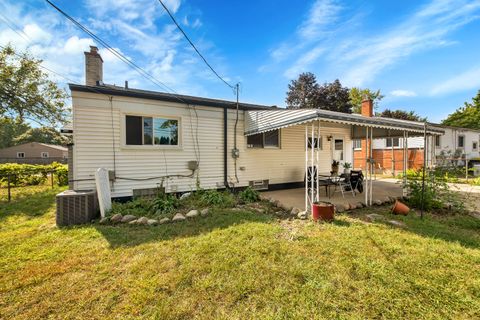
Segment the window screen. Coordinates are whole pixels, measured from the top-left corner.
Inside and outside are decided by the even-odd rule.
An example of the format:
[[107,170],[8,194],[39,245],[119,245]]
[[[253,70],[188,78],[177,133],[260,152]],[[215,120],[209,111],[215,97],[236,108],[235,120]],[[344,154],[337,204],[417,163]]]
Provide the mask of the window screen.
[[399,147],[399,138],[387,138],[386,142],[386,146],[388,147],[392,147],[392,143],[393,143],[393,147]]
[[312,149],[312,141],[313,143],[313,148],[318,149],[316,148],[322,149],[322,138],[315,138],[309,137],[308,140],[308,148]]
[[247,143],[248,147],[253,148],[262,148],[263,146],[263,134],[256,134],[247,137]]
[[273,130],[275,131],[271,131],[264,133],[264,146],[269,147],[278,147],[279,145],[279,131],[277,130]]

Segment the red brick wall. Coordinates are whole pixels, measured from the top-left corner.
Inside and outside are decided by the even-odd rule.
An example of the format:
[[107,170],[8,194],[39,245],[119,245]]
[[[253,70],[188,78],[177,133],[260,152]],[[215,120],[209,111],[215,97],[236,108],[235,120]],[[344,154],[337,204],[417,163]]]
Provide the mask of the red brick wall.
[[[392,149],[374,149],[373,152],[373,157],[375,161],[375,169],[379,172],[386,172],[391,173],[392,167]],[[408,149],[408,168],[413,168],[418,169],[423,166],[423,149]],[[363,171],[365,167],[365,141],[362,141],[362,150],[354,150],[354,159],[353,168],[361,168]],[[394,149],[393,156],[394,161],[395,165],[395,171],[403,171],[403,149]]]

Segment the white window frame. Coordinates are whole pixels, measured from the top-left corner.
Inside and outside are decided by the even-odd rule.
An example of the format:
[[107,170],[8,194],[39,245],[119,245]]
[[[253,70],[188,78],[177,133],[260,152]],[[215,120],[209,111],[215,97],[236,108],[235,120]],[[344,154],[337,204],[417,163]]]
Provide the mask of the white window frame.
[[[121,143],[120,145],[122,149],[138,149],[151,150],[164,149],[179,150],[183,150],[183,125],[184,121],[183,117],[161,114],[157,114],[130,112],[121,113],[121,118],[122,120],[120,124],[121,138]],[[126,116],[148,117],[155,118],[159,118],[173,120],[178,120],[178,145],[154,145],[156,144],[148,145],[143,144],[141,145],[130,145],[126,144]],[[142,120],[142,144],[144,137],[143,119]],[[196,143],[194,140],[192,143]]]
[[[26,157],[25,152],[17,152],[17,158],[22,159]],[[22,155],[24,156],[19,156]]]
[[[313,137],[313,140],[311,134],[310,136],[309,134],[308,139],[312,139],[312,143],[314,140],[315,139],[319,140],[320,146],[319,150],[323,150],[323,136],[317,137]],[[311,143],[308,147],[308,149],[311,149]],[[316,151],[316,148],[315,149]]]
[[[353,149],[357,151],[360,150],[362,150],[362,139],[353,139],[352,141],[353,145]],[[360,147],[358,147],[356,146],[356,142],[359,142]]]
[[274,130],[278,131],[278,146],[265,146],[265,133],[258,133],[262,135],[262,147],[248,145],[248,137],[245,137],[245,144],[247,149],[281,149],[281,144],[282,130],[280,129],[276,129]]
[[50,158],[49,157],[49,152],[41,152],[41,158],[46,159]]
[[[400,144],[400,138],[398,137],[390,137],[390,138],[386,138],[385,143],[386,148],[392,148],[392,146],[395,150],[395,148],[399,148],[401,147]],[[394,139],[398,139],[398,145],[395,145],[394,143]],[[392,145],[388,146],[388,143],[389,139],[391,139],[392,143]]]

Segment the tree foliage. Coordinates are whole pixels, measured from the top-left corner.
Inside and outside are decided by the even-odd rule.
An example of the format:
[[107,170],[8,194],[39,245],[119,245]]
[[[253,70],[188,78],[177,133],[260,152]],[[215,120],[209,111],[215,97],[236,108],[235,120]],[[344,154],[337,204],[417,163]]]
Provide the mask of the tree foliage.
[[297,80],[292,80],[288,87],[286,102],[287,108],[291,109],[310,108],[316,108],[347,113],[351,113],[352,106],[350,100],[348,87],[343,87],[338,79],[331,83],[324,83],[323,85],[319,85],[314,74],[308,72],[300,74]]
[[55,128],[47,127],[39,127],[37,128],[30,128],[22,134],[14,138],[14,144],[16,145],[31,142],[37,142],[50,144],[61,145],[65,145],[69,143],[70,139],[66,137],[61,135]]
[[311,108],[315,108],[318,106],[316,105],[319,86],[313,73],[308,72],[300,74],[297,80],[292,80],[288,87],[289,89],[287,93],[286,104],[289,109]]
[[468,128],[475,129],[480,129],[480,89],[474,98],[472,98],[472,103],[465,102],[463,107],[458,108],[455,112],[451,114],[444,120],[442,122],[443,125]]
[[29,120],[42,124],[48,124],[53,125],[65,121],[66,115],[65,101],[68,96],[65,91],[61,89],[52,81],[48,79],[48,74],[43,71],[40,67],[41,60],[34,59],[26,54],[17,54],[10,45],[0,51],[0,116],[12,118],[17,118],[21,121]]
[[391,118],[404,120],[415,121],[426,121],[426,118],[423,118],[417,114],[413,111],[395,110],[385,109],[385,110],[378,115],[378,116],[387,118]]
[[14,139],[24,133],[29,129],[29,125],[24,123],[17,118],[17,119],[6,118],[0,117],[0,149],[8,147],[13,146],[15,143]]
[[351,87],[349,93],[350,101],[352,105],[352,113],[361,113],[361,108],[362,102],[365,98],[369,98],[373,101],[374,109],[377,109],[379,103],[384,97],[379,90],[373,91],[367,88],[364,89],[356,87]]

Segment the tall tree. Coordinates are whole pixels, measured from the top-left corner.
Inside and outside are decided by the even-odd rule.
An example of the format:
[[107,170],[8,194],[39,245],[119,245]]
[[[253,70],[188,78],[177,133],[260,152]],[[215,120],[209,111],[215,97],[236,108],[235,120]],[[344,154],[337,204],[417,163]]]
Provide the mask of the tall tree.
[[319,107],[316,105],[319,86],[313,73],[307,72],[299,75],[298,80],[292,80],[288,87],[287,97],[286,100],[287,108],[291,109],[308,108],[314,108]]
[[15,119],[0,117],[0,149],[12,146],[15,144],[14,138],[26,132],[30,128],[29,125],[24,123],[18,119]]
[[326,83],[319,87],[316,101],[319,108],[322,109],[340,112],[347,113],[351,113],[352,109],[352,105],[350,101],[349,92],[349,88],[343,87],[337,78],[334,82],[330,83]]
[[380,90],[374,91],[367,88],[363,89],[356,87],[351,88],[349,93],[350,101],[352,105],[352,113],[361,113],[361,106],[362,102],[365,98],[369,98],[373,101],[374,109],[378,109],[378,105],[380,101],[385,97],[381,94]]
[[465,102],[463,107],[458,108],[455,112],[451,114],[444,120],[442,122],[444,125],[460,127],[475,129],[480,129],[480,89],[474,98],[472,98],[472,103]]
[[48,79],[48,74],[40,68],[41,60],[34,59],[26,54],[17,54],[10,45],[0,51],[0,116],[4,117],[17,118],[23,121],[27,120],[36,122],[40,124],[48,124],[53,125],[64,121],[66,117],[65,99],[68,97],[65,91],[61,89],[52,81]]
[[61,135],[56,129],[48,127],[39,127],[37,128],[31,128],[19,136],[15,137],[14,142],[15,145],[31,142],[37,142],[51,144],[61,145],[65,145],[69,143],[70,139],[66,137]]
[[425,118],[423,118],[417,114],[413,111],[395,110],[386,109],[377,116],[388,118],[391,118],[404,120],[415,121],[420,121],[422,122],[428,120]]

